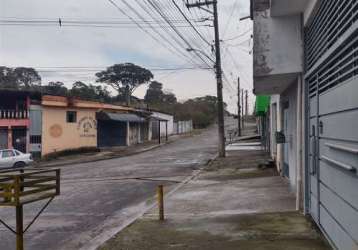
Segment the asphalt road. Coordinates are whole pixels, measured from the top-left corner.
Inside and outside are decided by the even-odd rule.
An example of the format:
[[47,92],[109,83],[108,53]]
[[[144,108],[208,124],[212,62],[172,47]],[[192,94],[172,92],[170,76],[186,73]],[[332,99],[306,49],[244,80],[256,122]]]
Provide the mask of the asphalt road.
[[[124,225],[141,214],[149,207],[150,201],[154,196],[158,184],[164,184],[167,191],[172,189],[181,182],[194,174],[202,165],[215,156],[217,149],[217,134],[216,128],[212,128],[199,135],[187,138],[182,138],[168,145],[140,154],[127,157],[90,163],[62,166],[61,187],[61,195],[55,199],[25,235],[25,250],[72,249],[92,249],[97,245],[109,238]],[[15,249],[15,235],[8,231],[4,226],[0,225],[0,250]],[[28,205],[24,208],[25,223],[31,220],[45,202],[40,202]],[[14,226],[14,208],[0,208],[0,218]]]

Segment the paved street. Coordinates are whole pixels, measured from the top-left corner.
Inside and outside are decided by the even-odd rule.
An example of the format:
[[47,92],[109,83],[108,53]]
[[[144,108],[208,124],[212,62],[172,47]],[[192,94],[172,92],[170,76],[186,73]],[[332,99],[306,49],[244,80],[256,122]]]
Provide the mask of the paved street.
[[[145,211],[150,205],[149,201],[153,198],[156,188],[159,183],[166,185],[166,190],[172,189],[181,182],[194,174],[200,165],[204,164],[216,154],[217,148],[216,128],[212,128],[199,135],[187,138],[182,138],[166,146],[134,156],[90,163],[66,166],[62,167],[62,178],[61,196],[56,198],[41,217],[30,229],[26,234],[24,247],[28,250],[55,249],[89,249],[111,237],[121,227]],[[1,225],[0,230],[0,250],[15,249],[15,236]],[[42,202],[26,206],[23,212],[28,223],[41,207]],[[0,218],[14,226],[14,209],[8,208],[0,208]]]

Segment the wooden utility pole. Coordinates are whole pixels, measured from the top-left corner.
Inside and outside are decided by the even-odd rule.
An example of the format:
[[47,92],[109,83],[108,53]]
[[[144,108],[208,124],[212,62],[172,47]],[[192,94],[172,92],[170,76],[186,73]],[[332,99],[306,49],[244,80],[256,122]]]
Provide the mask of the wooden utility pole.
[[248,116],[248,90],[246,90],[245,93],[245,116]]
[[240,79],[238,76],[238,104],[237,102],[238,106],[238,136],[241,136],[241,112],[240,97]]
[[[219,30],[218,19],[217,0],[210,1],[206,0],[202,2],[198,1],[190,5],[187,0],[186,6],[189,8],[197,7],[203,9],[212,14],[213,14],[214,18],[215,42],[216,63],[215,64],[217,84],[218,114],[218,124],[219,146],[219,157],[226,157],[225,144],[225,135],[224,116],[223,91],[222,92],[223,87],[222,72],[221,64],[220,41]],[[210,10],[204,8],[204,6],[208,7],[209,6],[213,6],[213,12]]]

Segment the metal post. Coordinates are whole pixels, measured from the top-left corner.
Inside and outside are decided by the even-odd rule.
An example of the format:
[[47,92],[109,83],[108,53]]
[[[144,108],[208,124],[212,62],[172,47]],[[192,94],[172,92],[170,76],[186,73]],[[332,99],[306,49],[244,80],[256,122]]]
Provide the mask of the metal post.
[[245,116],[248,116],[248,90],[246,90],[245,93]]
[[238,77],[238,136],[241,136],[241,112],[240,97],[240,77]]
[[24,248],[23,231],[23,205],[19,205],[17,206],[16,207],[16,250],[23,250]]
[[161,125],[161,121],[159,119],[158,122],[158,140],[160,145],[161,143],[161,128],[160,130]]
[[166,121],[166,142],[168,142],[168,121]]
[[159,219],[160,221],[164,221],[164,198],[163,185],[159,185],[157,188],[157,193],[158,205]]

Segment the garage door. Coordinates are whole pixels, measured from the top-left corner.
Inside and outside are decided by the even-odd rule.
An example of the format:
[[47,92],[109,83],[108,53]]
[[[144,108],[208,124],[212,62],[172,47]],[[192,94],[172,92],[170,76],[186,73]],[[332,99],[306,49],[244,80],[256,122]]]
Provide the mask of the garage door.
[[358,165],[358,34],[358,1],[345,0],[339,1],[330,0],[322,1],[316,15],[305,31],[306,61],[307,68],[306,81],[309,111],[308,116],[309,144],[308,157],[309,167],[308,171],[309,209],[310,213],[335,248],[347,250],[357,249],[358,243],[358,177],[357,173]]
[[98,120],[97,129],[98,147],[105,147],[124,146],[126,145],[127,125],[125,122],[111,121],[112,120],[106,121]]

